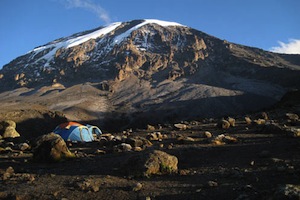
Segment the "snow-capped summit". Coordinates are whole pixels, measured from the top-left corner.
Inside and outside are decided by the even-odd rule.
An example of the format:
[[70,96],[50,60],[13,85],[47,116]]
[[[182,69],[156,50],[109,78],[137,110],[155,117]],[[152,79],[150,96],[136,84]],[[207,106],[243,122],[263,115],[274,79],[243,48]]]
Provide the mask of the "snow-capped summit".
[[[57,50],[62,48],[67,49],[72,47],[77,46],[92,39],[97,39],[105,37],[107,35],[114,35],[113,32],[122,26],[122,22],[116,22],[88,33],[79,36],[69,37],[62,40],[41,46],[36,48],[28,53],[32,53],[31,57],[35,57],[39,53],[47,51],[47,53],[43,53],[43,56],[39,58],[34,61],[36,63],[42,60],[46,61],[44,65],[46,67],[50,65],[49,62],[54,59]],[[120,34],[115,36],[111,45],[119,44],[126,38],[134,31],[145,25],[150,24],[156,24],[163,27],[168,26],[184,26],[175,22],[171,22],[153,19],[145,19],[128,30]]]

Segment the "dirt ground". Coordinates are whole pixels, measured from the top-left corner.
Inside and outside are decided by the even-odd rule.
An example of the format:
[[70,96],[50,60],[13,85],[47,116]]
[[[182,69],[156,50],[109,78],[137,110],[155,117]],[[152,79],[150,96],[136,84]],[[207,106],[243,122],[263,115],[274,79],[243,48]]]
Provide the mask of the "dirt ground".
[[[170,175],[155,175],[148,177],[136,177],[125,175],[120,167],[123,161],[134,154],[143,153],[134,151],[122,152],[109,151],[98,142],[86,143],[74,143],[69,145],[70,151],[76,154],[76,158],[55,163],[41,163],[32,161],[32,150],[28,149],[23,151],[15,150],[21,141],[17,139],[3,142],[10,142],[11,150],[1,152],[0,157],[0,199],[82,199],[145,199],[149,200],[170,199],[299,199],[300,171],[300,142],[299,137],[294,137],[265,130],[265,125],[247,124],[243,117],[236,117],[236,125],[227,129],[221,129],[217,127],[217,119],[182,122],[187,125],[187,130],[178,130],[172,125],[163,125],[159,130],[133,130],[128,137],[140,136],[144,137],[153,132],[158,131],[168,137],[159,141],[150,141],[154,144],[149,148],[162,150],[178,158],[178,172]],[[211,139],[203,137],[206,130],[216,136],[223,134],[237,138],[236,142],[219,145],[211,143]],[[284,118],[284,113],[292,111],[291,110],[271,112],[269,122],[289,125],[299,129],[299,123],[292,123]],[[187,136],[194,140],[177,140],[181,136]],[[113,133],[112,136],[121,136],[129,133],[125,131],[121,133]],[[5,173],[13,170],[9,175]],[[290,192],[289,196],[285,195]]]

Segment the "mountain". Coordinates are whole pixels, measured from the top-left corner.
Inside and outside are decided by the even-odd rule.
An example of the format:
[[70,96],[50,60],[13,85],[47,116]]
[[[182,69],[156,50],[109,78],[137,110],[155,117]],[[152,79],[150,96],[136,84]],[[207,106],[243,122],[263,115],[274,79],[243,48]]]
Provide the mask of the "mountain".
[[64,113],[70,120],[85,121],[91,121],[113,125],[137,124],[152,123],[162,121],[174,121],[195,118],[213,117],[236,114],[242,114],[266,108],[278,102],[286,92],[300,89],[300,55],[278,54],[251,47],[243,46],[219,39],[197,30],[177,23],[158,20],[135,20],[127,22],[119,22],[95,29],[58,39],[36,48],[26,54],[15,59],[3,67],[0,71],[0,99],[6,110],[19,108],[28,109],[32,107],[60,111]]

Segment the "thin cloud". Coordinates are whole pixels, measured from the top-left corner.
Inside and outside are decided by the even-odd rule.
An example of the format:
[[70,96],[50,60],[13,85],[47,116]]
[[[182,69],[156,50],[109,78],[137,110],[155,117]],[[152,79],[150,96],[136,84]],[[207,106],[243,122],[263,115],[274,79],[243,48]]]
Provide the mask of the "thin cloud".
[[280,46],[276,47],[269,48],[271,49],[269,50],[277,53],[294,54],[300,54],[300,39],[289,39],[288,43],[285,43],[280,41],[278,42]]
[[106,23],[108,23],[107,24],[111,22],[111,20],[107,11],[98,4],[95,3],[89,0],[63,0],[67,8],[82,8],[87,10],[97,15],[97,17]]

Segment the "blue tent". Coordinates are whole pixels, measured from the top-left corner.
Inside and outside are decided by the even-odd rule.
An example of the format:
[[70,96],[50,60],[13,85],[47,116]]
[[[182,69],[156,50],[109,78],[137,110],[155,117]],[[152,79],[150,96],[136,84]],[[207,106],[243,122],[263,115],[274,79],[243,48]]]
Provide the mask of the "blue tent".
[[68,123],[64,123],[57,126],[53,132],[60,135],[65,141],[75,141],[90,142],[94,140],[94,136],[92,135],[98,135],[102,134],[101,130],[98,127],[90,125],[83,125],[76,122],[66,122]]

